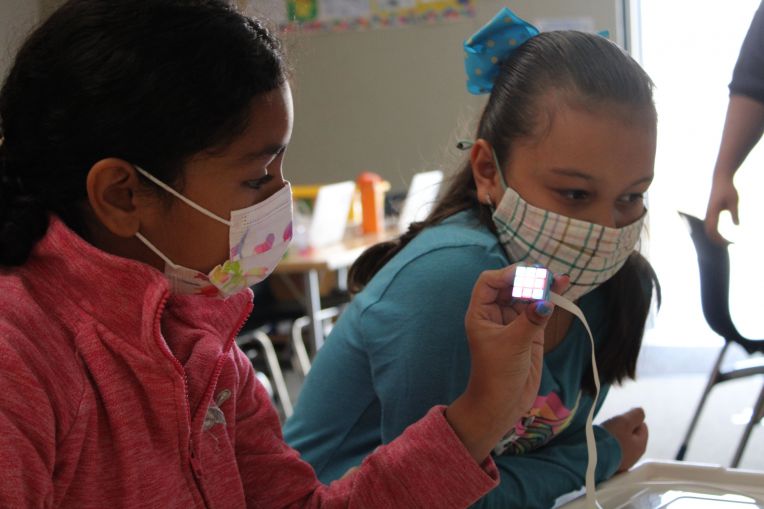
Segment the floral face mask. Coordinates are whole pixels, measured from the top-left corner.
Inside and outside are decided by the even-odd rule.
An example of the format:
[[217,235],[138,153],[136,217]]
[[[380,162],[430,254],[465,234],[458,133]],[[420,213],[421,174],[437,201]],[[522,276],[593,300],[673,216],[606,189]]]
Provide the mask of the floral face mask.
[[265,279],[275,268],[285,253],[292,237],[292,202],[291,187],[288,183],[268,199],[246,208],[232,211],[230,220],[223,219],[192,201],[146,171],[136,166],[137,171],[160,187],[201,213],[229,227],[229,259],[214,268],[207,274],[174,263],[140,233],[135,236],[165,262],[165,274],[170,281],[172,292],[180,294],[196,294],[224,299]]

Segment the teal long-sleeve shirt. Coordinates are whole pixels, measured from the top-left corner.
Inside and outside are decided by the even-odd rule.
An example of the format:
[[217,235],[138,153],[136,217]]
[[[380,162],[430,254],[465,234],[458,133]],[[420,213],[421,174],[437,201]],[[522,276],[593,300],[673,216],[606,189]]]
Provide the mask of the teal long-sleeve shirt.
[[[424,230],[377,273],[367,287],[352,300],[317,356],[301,392],[295,412],[285,426],[285,439],[310,462],[323,482],[333,481],[361,462],[375,447],[392,441],[436,404],[449,404],[466,390],[471,361],[463,320],[475,282],[482,271],[505,267],[510,263],[496,237],[468,212],[462,212],[434,227]],[[501,474],[500,485],[475,505],[480,508],[550,508],[557,497],[583,486],[587,460],[584,424],[593,399],[581,391],[580,382],[590,363],[590,342],[582,325],[575,320],[563,341],[545,356],[541,385],[533,412],[516,427],[509,451],[494,458]],[[598,454],[597,481],[612,477],[621,461],[620,445],[605,429],[595,426]],[[595,290],[579,302],[599,343],[603,327],[601,295]],[[609,387],[603,386],[598,407]]]

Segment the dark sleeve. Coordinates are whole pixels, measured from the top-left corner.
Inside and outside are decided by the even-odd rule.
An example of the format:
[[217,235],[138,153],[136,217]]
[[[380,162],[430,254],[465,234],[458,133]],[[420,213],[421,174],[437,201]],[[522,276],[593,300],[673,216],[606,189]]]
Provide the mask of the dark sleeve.
[[733,74],[732,80],[729,86],[732,95],[745,95],[764,104],[764,1],[755,14],[742,46]]

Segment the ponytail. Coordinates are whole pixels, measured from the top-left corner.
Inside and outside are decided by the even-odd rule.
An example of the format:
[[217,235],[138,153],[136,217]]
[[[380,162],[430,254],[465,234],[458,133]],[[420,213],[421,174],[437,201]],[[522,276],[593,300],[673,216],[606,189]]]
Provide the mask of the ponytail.
[[4,143],[0,143],[0,267],[7,266],[17,266],[23,264],[28,257],[34,246],[43,236],[47,229],[48,220],[47,213],[37,197],[26,190],[23,183],[13,170],[7,153],[7,149]]

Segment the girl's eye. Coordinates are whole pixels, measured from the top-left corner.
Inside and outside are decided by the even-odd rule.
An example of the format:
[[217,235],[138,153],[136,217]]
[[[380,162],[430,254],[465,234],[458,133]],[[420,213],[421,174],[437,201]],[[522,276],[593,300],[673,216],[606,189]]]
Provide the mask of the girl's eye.
[[559,194],[564,198],[571,201],[582,201],[587,199],[590,197],[590,193],[586,191],[578,189],[567,189],[558,191]]
[[249,180],[245,181],[246,186],[252,189],[258,190],[273,179],[273,175],[267,174],[262,177],[257,179]]
[[631,204],[641,203],[644,198],[644,193],[631,193],[621,198],[622,203]]

